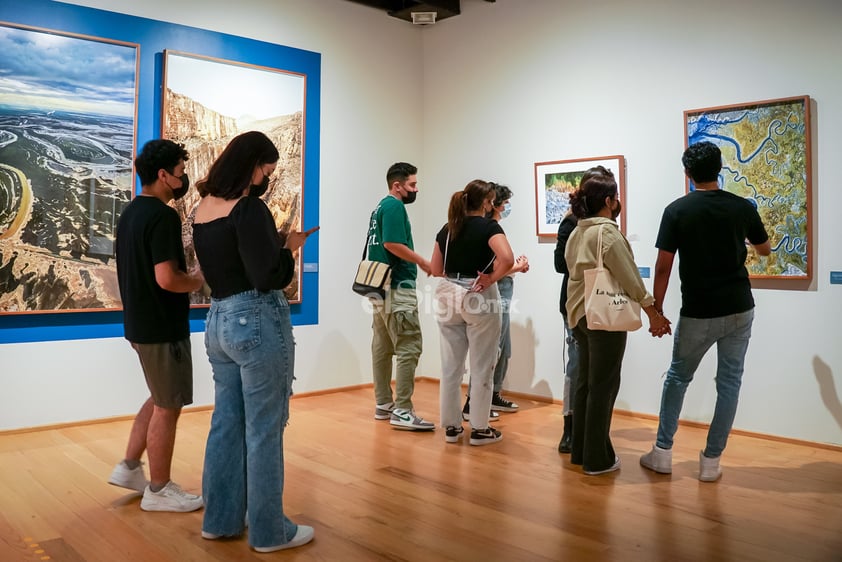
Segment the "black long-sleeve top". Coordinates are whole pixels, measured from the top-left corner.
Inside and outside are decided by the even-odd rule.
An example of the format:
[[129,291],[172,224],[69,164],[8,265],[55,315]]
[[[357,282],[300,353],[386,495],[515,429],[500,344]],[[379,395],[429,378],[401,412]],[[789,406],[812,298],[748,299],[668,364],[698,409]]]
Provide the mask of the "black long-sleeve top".
[[260,198],[247,196],[241,198],[227,216],[205,223],[193,224],[194,248],[204,276],[214,298],[222,298],[253,289],[263,292],[284,288],[291,282],[294,270],[294,262],[291,251],[283,247],[270,210]]
[[561,287],[560,296],[560,312],[566,316],[567,286],[568,288],[569,273],[568,266],[565,259],[565,253],[566,245],[570,235],[577,225],[578,219],[569,212],[563,219],[559,226],[557,237],[557,244],[554,255],[555,261],[555,270],[564,275]]

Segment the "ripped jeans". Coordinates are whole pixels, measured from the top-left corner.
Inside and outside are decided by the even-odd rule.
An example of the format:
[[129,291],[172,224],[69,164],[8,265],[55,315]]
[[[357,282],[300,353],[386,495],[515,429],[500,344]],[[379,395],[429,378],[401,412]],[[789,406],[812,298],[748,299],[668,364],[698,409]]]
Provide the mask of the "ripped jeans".
[[284,480],[283,435],[289,414],[289,401],[294,374],[294,343],[288,302],[281,291],[261,292],[252,290],[220,299],[212,299],[207,321],[205,343],[215,385],[214,411],[206,447],[203,477],[203,493],[205,504],[203,531],[219,535],[238,535],[242,533],[247,509],[249,522],[248,539],[251,546],[266,547],[284,544],[292,540],[298,527],[284,515],[282,504]]

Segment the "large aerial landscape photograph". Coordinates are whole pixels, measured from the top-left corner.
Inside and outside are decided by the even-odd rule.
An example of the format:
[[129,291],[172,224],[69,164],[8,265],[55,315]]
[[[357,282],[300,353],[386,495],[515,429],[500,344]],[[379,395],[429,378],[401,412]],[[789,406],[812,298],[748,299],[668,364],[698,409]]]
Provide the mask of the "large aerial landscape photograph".
[[119,216],[132,197],[137,87],[137,46],[99,38],[65,35],[46,30],[0,25],[0,314],[83,311],[121,308],[114,259],[116,226]]
[[[280,158],[267,190],[262,199],[266,202],[281,233],[302,229],[303,169],[305,76],[291,72],[173,51],[165,51],[162,137],[184,145],[189,154],[185,169],[192,182],[186,196],[172,204],[182,218],[185,253],[188,270],[198,267],[192,243],[192,222],[200,197],[194,185],[207,175],[211,165],[234,136],[253,129],[265,133],[279,150]],[[296,275],[284,292],[291,303],[301,302],[301,255],[296,255]],[[205,293],[191,293],[190,298],[193,305],[206,305],[211,301]]]

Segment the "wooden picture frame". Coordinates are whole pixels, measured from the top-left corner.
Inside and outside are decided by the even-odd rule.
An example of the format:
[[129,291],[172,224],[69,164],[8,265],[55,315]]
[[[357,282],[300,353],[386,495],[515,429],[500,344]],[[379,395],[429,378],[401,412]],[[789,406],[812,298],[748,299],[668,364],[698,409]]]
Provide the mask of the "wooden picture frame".
[[[723,167],[719,177],[721,188],[750,200],[759,211],[772,245],[772,255],[763,258],[750,249],[746,265],[751,278],[802,280],[812,280],[812,201],[810,103],[809,96],[791,97],[684,111],[685,147],[706,140],[718,145],[722,153]],[[687,192],[694,189],[692,182],[687,179]]]
[[116,225],[122,211],[130,201],[135,187],[133,161],[135,155],[139,64],[139,44],[0,21],[0,118],[0,189],[6,194],[0,213],[0,314],[81,312],[121,309],[115,258]]
[[625,234],[626,215],[625,160],[622,155],[607,156],[540,162],[534,164],[536,203],[536,235],[540,237],[555,237],[562,219],[569,209],[569,194],[578,187],[584,172],[597,165],[602,165],[613,173],[618,186],[618,194],[623,206],[621,213],[617,220],[620,230]]
[[[197,265],[192,239],[192,218],[200,198],[194,184],[206,176],[213,162],[235,135],[256,129],[268,135],[278,149],[281,156],[266,193],[261,197],[267,204],[281,233],[302,229],[305,102],[307,75],[294,72],[165,49],[162,97],[162,137],[183,144],[190,155],[185,168],[192,182],[186,197],[172,203],[183,221],[183,239],[188,270]],[[301,303],[302,252],[295,252],[296,264],[292,283],[284,290],[290,304]],[[207,306],[210,301],[209,297],[199,293],[191,293],[191,305]]]

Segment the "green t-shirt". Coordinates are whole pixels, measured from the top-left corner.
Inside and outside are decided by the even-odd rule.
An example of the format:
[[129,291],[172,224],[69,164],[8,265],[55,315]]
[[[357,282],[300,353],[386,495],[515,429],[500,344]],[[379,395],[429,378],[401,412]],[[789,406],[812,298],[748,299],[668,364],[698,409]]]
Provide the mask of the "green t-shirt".
[[408,248],[414,250],[411,228],[408,216],[403,202],[389,195],[380,201],[371,216],[367,241],[368,259],[390,264],[392,268],[391,284],[392,288],[403,287],[415,287],[415,281],[417,277],[417,264],[399,258],[385,249],[384,242],[405,244]]

